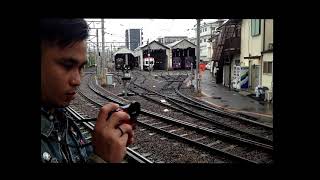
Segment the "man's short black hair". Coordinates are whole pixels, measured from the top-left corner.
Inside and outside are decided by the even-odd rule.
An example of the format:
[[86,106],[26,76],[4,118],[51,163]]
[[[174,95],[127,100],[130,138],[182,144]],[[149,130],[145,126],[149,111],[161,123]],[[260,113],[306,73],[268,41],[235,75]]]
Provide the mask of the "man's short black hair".
[[71,19],[51,18],[47,18],[43,19],[40,19],[40,37],[41,43],[43,42],[47,42],[54,45],[58,45],[59,47],[64,48],[77,42],[87,39],[89,35],[89,30],[88,25],[84,19]]

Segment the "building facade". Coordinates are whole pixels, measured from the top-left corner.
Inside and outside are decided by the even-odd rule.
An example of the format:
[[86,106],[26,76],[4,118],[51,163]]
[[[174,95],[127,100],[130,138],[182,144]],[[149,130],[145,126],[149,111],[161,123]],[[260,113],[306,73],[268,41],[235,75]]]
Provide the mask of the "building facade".
[[240,63],[242,67],[247,67],[249,70],[249,78],[248,76],[249,83],[249,90],[254,90],[258,86],[264,86],[268,88],[271,94],[267,95],[272,97],[273,81],[273,19],[243,19],[241,29],[241,48]]
[[169,58],[170,50],[170,48],[163,44],[157,41],[153,41],[148,44],[142,45],[136,48],[133,53],[139,62],[140,71],[141,70],[143,70],[143,59],[149,56],[154,58],[155,62],[154,66],[154,70],[168,70],[170,67],[170,62],[171,62]]
[[133,51],[135,49],[141,45],[142,45],[143,39],[143,34],[142,29],[127,29],[125,32],[125,43],[127,48]]
[[220,32],[214,35],[213,46],[213,54],[212,59],[214,62],[214,71],[216,79],[216,83],[218,84],[222,83],[225,86],[232,88],[237,85],[234,84],[237,78],[238,80],[240,75],[238,67],[240,63],[240,41],[241,19],[230,19],[216,29]]

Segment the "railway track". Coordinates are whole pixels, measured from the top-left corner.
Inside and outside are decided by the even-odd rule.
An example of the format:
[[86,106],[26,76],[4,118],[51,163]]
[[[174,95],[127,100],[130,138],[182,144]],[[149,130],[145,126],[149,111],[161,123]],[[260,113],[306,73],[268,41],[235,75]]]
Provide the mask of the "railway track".
[[[138,119],[139,124],[143,126],[153,130],[171,137],[177,138],[181,141],[187,142],[187,143],[210,152],[214,154],[218,154],[227,158],[234,162],[264,163],[268,163],[272,161],[272,156],[270,156],[270,152],[272,152],[272,147],[259,143],[244,139],[241,139],[230,136],[226,137],[226,135],[206,128],[197,126],[193,124],[184,122],[183,121],[171,118],[151,112],[146,110],[142,110],[143,115]],[[89,81],[92,83],[89,86],[91,89],[101,96],[106,96],[101,92],[102,88],[100,87],[93,87],[93,81]],[[108,97],[112,101],[122,104],[125,102],[116,99]],[[94,99],[90,101],[94,104]]]
[[[146,99],[150,100],[167,107],[173,109],[178,112],[181,112],[199,120],[214,124],[214,125],[224,129],[224,131],[233,131],[235,135],[235,133],[241,134],[241,137],[247,138],[264,143],[271,145],[273,144],[272,137],[273,131],[272,127],[267,126],[263,124],[255,122],[251,120],[247,119],[219,110],[201,104],[194,100],[189,102],[185,101],[165,95],[162,92],[161,94],[151,89],[146,88],[142,86],[137,83],[133,82],[134,87],[130,89],[132,91]],[[191,99],[183,95],[177,91],[177,87],[175,90],[178,94],[184,98]],[[179,82],[178,88],[182,84]],[[138,88],[142,89],[142,91],[138,91]],[[166,102],[162,102],[165,98]]]

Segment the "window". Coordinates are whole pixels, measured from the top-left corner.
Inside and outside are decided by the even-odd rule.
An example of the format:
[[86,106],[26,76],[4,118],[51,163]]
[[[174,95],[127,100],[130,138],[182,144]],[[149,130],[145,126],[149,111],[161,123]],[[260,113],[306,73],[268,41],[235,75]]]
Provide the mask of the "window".
[[202,39],[200,39],[200,43],[202,43]]
[[272,73],[272,62],[264,62],[263,67],[263,73]]
[[204,31],[205,31],[206,33],[207,29],[206,27]]
[[206,42],[206,39],[204,39],[204,42]]
[[251,19],[251,34],[252,36],[256,36],[260,34],[260,26],[261,22],[260,24],[260,19]]

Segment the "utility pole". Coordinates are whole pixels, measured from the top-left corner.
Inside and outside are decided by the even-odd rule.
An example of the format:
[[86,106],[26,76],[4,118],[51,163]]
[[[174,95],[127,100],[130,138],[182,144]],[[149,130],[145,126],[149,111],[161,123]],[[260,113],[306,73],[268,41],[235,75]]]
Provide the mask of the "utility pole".
[[[113,48],[112,44],[114,43],[111,43],[111,47],[110,56],[110,62],[113,62]],[[115,70],[113,66],[110,65],[110,67],[112,67],[112,71],[114,71]],[[115,64],[115,63],[114,62],[114,64]]]
[[196,71],[195,75],[196,81],[196,93],[200,93],[201,91],[199,86],[200,84],[199,79],[200,81],[199,76],[199,69],[200,53],[200,19],[197,19],[197,51],[196,66]]
[[101,86],[106,86],[107,82],[106,84],[106,66],[105,51],[104,36],[104,19],[101,19],[102,29],[101,28],[102,34],[102,60],[101,58],[102,62],[102,72],[101,70],[102,74],[101,79],[102,80],[101,82]]
[[100,57],[99,47],[98,36],[98,29],[96,29],[96,33],[97,45],[97,55],[96,58],[97,56],[96,60],[97,64],[98,69],[97,67],[97,72],[98,76],[101,76],[101,65],[102,67],[101,62],[100,60],[102,59],[98,57]]

